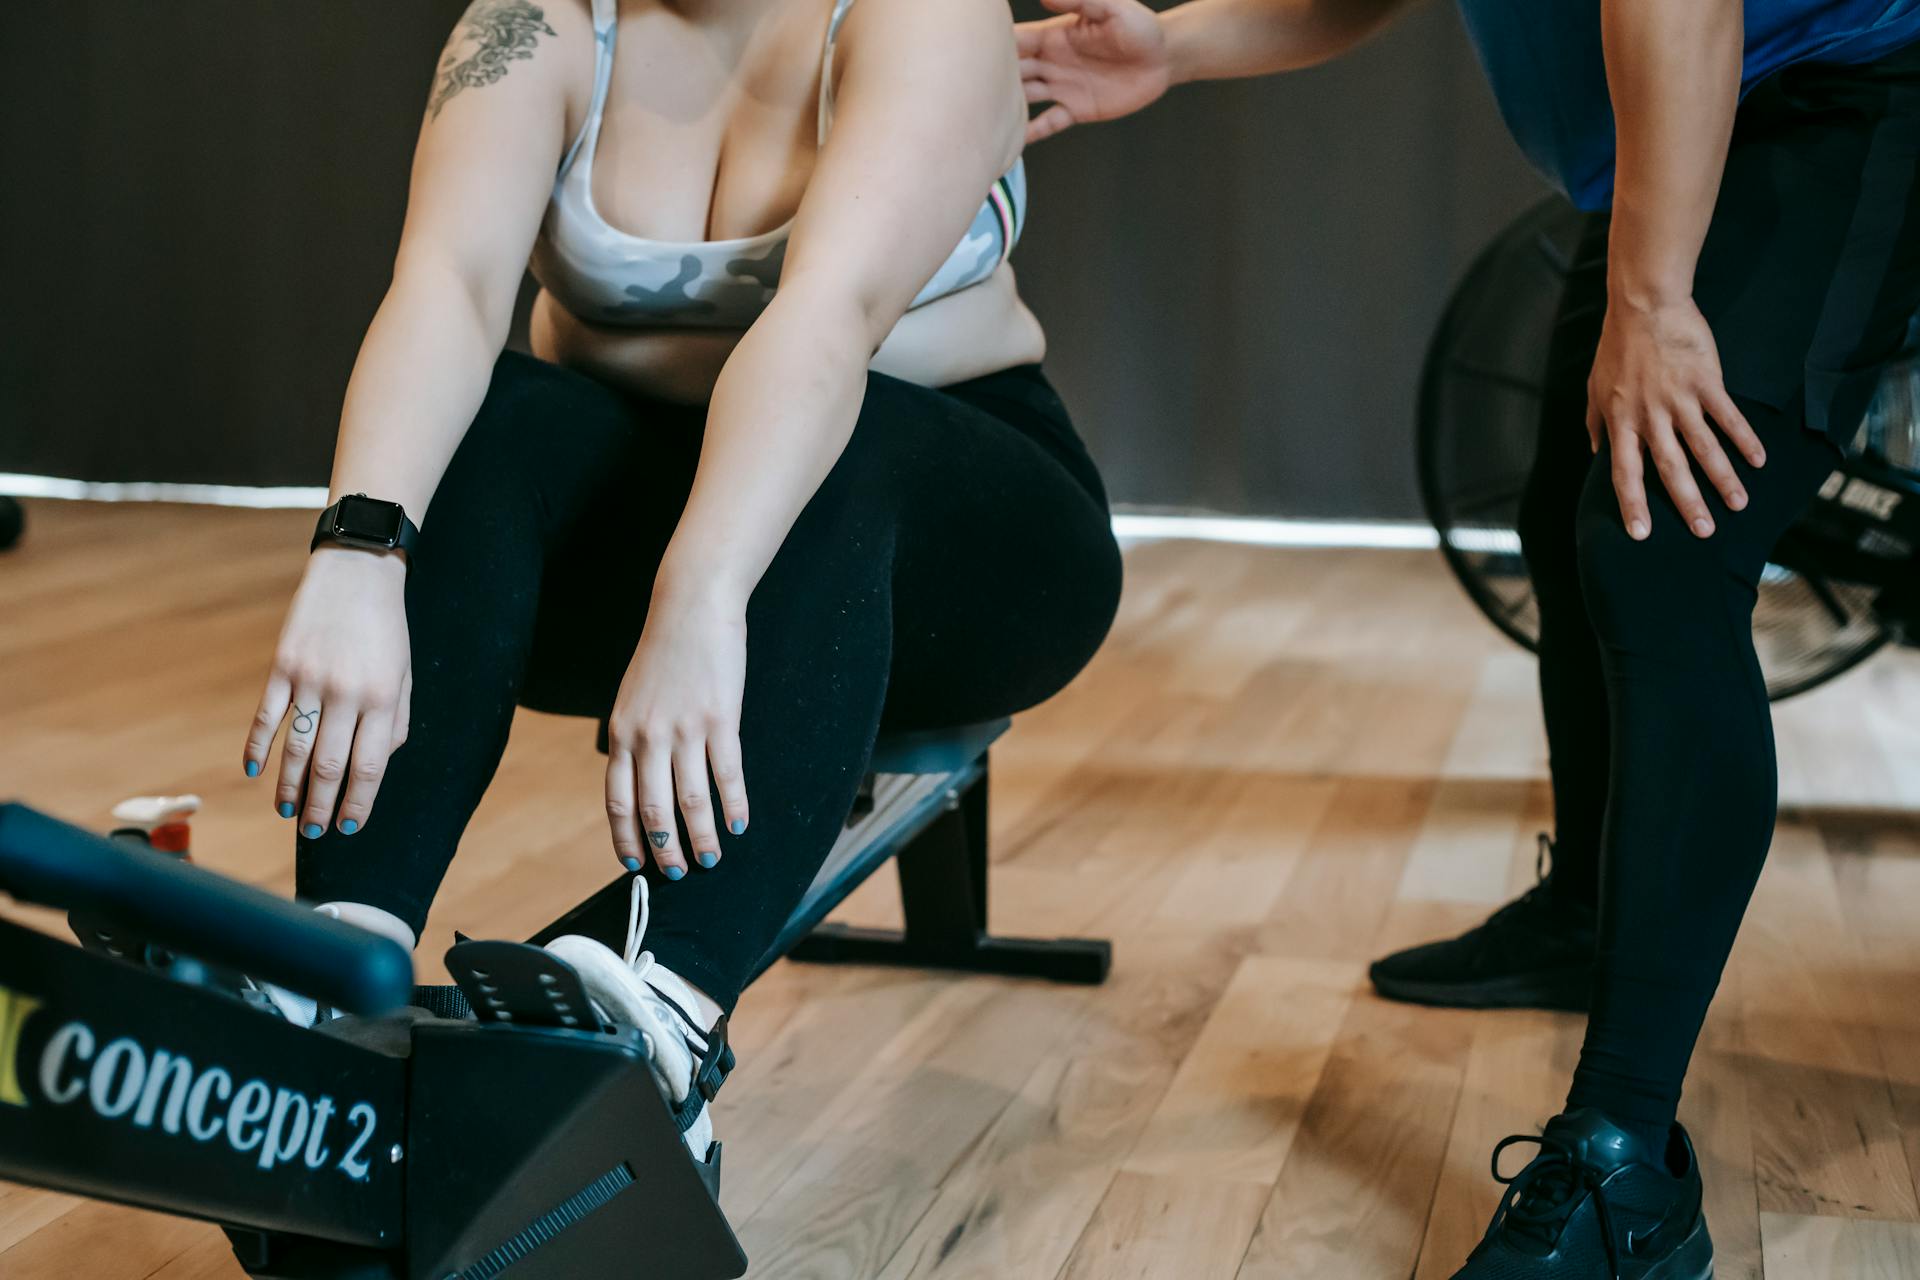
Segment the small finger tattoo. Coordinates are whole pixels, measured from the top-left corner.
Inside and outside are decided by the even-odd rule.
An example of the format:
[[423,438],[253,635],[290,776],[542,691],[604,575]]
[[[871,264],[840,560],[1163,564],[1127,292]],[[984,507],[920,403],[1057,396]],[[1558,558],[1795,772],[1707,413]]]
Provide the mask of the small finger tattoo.
[[656,849],[664,849],[670,837],[670,832],[664,831],[649,831],[647,834],[650,841]]
[[294,716],[291,728],[291,732],[304,734],[312,732],[319,710],[318,706],[310,711],[302,711],[296,704],[293,708]]

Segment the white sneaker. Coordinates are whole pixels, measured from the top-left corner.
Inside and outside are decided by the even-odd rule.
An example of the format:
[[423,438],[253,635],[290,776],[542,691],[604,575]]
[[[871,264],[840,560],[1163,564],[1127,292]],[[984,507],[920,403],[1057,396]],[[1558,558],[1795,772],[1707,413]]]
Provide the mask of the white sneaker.
[[[380,909],[356,903],[328,902],[314,907],[316,912],[389,938],[411,955],[417,944],[412,931],[398,918]],[[313,998],[249,977],[245,983],[287,1020],[302,1028],[310,1028],[340,1016],[339,1010],[329,1006],[320,1006]]]
[[[686,983],[639,947],[648,922],[649,900],[645,877],[633,876],[628,933],[623,956],[597,940],[574,934],[553,939],[545,948],[574,968],[603,1017],[611,1022],[640,1030],[655,1078],[677,1108],[685,1103],[693,1090],[694,1075],[709,1048],[710,1033],[697,1018],[698,1001]],[[695,1160],[704,1163],[714,1138],[710,1109],[703,1100],[695,1120],[683,1137]]]

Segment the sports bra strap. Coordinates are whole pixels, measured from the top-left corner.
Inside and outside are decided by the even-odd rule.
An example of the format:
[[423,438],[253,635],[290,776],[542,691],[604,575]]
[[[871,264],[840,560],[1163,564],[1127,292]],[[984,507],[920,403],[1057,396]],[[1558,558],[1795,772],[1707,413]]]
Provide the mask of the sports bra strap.
[[855,0],[836,0],[827,31],[823,54],[818,111],[817,144],[824,144],[830,128],[833,112],[834,53],[841,26]]
[[610,86],[618,12],[618,0],[592,0],[592,14],[596,45],[596,62],[594,87],[586,118],[560,166],[556,180],[563,179],[572,168],[583,146],[590,146],[597,140]]

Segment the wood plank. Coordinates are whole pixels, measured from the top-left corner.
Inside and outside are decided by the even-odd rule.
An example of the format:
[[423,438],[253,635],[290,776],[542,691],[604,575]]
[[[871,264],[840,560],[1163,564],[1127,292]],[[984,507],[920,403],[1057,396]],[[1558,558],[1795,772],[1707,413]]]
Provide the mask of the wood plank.
[[1584,1019],[1574,1015],[1530,1011],[1452,1012],[1442,1015],[1468,1022],[1472,1035],[1462,1085],[1414,1276],[1416,1280],[1444,1280],[1452,1275],[1479,1241],[1503,1191],[1490,1175],[1488,1160],[1497,1141],[1511,1134],[1537,1134],[1562,1107],[1580,1041]]
[[1359,1280],[1410,1275],[1416,1265],[1462,1082],[1471,1033],[1470,1019],[1435,1017],[1431,1011],[1363,996],[1351,1005],[1239,1274],[1240,1280]]
[[881,1275],[881,1280],[1020,1280],[1050,1280],[1058,1274],[1113,1181],[1113,1169],[1132,1146],[1172,1076],[1166,1067],[1143,1062],[1057,1057],[1044,1060],[980,1143],[942,1184],[940,1194]]
[[85,1202],[0,1253],[0,1275],[16,1280],[143,1280],[219,1231],[204,1223],[95,1202]]
[[1920,1224],[1773,1213],[1761,1215],[1767,1273],[1778,1280],[1909,1280],[1920,1275]]
[[1357,968],[1347,964],[1256,956],[1244,960],[1123,1167],[1132,1173],[1199,1178],[1215,1183],[1236,1180],[1270,1186],[1277,1177],[1327,1063],[1336,1031],[1362,980]]
[[1225,1280],[1235,1274],[1257,1223],[1267,1189],[1257,1184],[1238,1181],[1215,1182],[1202,1178],[1124,1173],[1116,1178],[1061,1275],[1061,1280],[1208,1280]]
[[1782,822],[1744,929],[1742,1011],[1748,1045],[1765,1048],[1746,1057],[1760,1208],[1771,1212],[1920,1219],[1913,1176],[1907,1164],[1887,1082],[1887,1071],[1870,1013],[1872,1004],[1857,938],[1845,927],[1829,857],[1816,831],[1792,819]]

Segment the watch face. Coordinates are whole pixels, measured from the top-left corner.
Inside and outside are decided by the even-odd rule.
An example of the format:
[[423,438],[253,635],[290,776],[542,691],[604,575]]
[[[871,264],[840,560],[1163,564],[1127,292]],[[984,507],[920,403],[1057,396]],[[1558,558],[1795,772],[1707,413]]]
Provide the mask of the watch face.
[[334,520],[335,531],[342,537],[379,543],[391,546],[397,543],[400,535],[402,512],[397,504],[371,499],[356,494],[341,498]]

